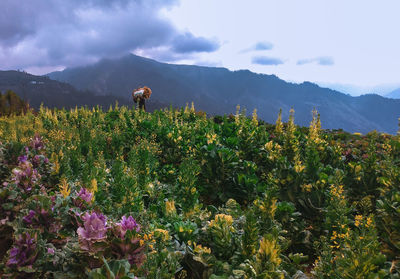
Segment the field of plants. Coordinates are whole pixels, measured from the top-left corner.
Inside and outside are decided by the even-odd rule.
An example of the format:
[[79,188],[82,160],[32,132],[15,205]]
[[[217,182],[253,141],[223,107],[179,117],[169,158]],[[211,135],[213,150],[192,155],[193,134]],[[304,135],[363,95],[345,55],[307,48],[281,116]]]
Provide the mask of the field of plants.
[[151,113],[116,106],[106,111],[96,109],[50,110],[42,107],[39,112],[0,118],[0,278],[191,278],[195,279],[284,278],[302,279],[309,278],[400,278],[400,137],[374,132],[364,135],[322,130],[317,112],[313,112],[313,119],[308,128],[295,126],[293,110],[287,123],[282,123],[281,114],[274,125],[259,121],[255,111],[251,118],[238,108],[236,115],[211,117],[196,111],[193,106],[180,110],[168,109]]

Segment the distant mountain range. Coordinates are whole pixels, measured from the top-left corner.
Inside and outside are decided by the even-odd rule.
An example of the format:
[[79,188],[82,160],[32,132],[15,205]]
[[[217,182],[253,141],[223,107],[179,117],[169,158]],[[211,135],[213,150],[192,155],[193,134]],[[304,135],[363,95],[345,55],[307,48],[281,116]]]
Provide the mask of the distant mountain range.
[[205,111],[209,114],[220,115],[234,113],[238,104],[250,114],[256,107],[259,118],[274,124],[280,108],[283,112],[283,119],[287,120],[290,108],[295,108],[295,123],[307,127],[311,119],[311,112],[315,107],[320,113],[323,128],[334,129],[342,129],[346,131],[366,133],[372,130],[396,134],[400,115],[400,100],[385,98],[378,95],[366,95],[354,97],[307,82],[300,84],[286,82],[273,75],[256,74],[247,70],[233,71],[223,68],[168,64],[133,55],[128,55],[117,59],[104,59],[94,64],[82,67],[70,68],[43,76],[38,76],[16,71],[0,71],[0,91],[12,90],[30,103],[32,107],[37,108],[42,104],[51,107],[67,108],[84,105],[91,106],[99,105],[105,108],[117,101],[122,105],[132,106],[131,93],[133,89],[146,85],[152,89],[153,93],[147,105],[150,111],[167,106],[181,107],[194,101],[196,109]]
[[51,107],[63,107],[68,108],[86,105],[91,106],[96,104],[103,105],[107,105],[111,103],[115,103],[116,100],[125,101],[125,98],[118,98],[114,96],[98,96],[88,91],[82,91],[75,89],[72,85],[65,83],[49,79],[47,76],[36,76],[24,72],[14,71],[0,71],[0,91],[5,92],[9,90],[16,92],[20,97],[29,102],[30,106],[37,109],[42,103],[46,106]]
[[354,97],[307,82],[300,84],[288,83],[273,75],[256,74],[247,70],[233,71],[223,68],[168,64],[130,54],[118,59],[104,59],[94,64],[88,66],[66,69],[60,72],[55,72],[48,74],[50,78],[71,84],[80,90],[88,90],[100,96],[117,96],[129,100],[132,89],[145,85],[149,86],[153,91],[152,100],[162,104],[171,104],[178,107],[194,101],[196,108],[211,114],[234,113],[237,103],[246,108],[249,113],[256,108],[261,119],[271,123],[275,122],[279,109],[283,108],[283,117],[287,119],[291,106],[295,109],[295,122],[300,125],[307,126],[311,120],[311,111],[315,108],[321,113],[322,127],[332,129],[343,129],[350,132],[359,132],[366,133],[374,129],[393,134],[397,132],[400,109],[400,100],[389,99],[373,94]]
[[[48,76],[40,76],[32,75],[28,73],[19,71],[0,71],[0,92],[4,93],[8,90],[12,90],[29,103],[32,108],[38,109],[43,102],[44,107],[71,108],[83,106],[93,107],[98,105],[104,108],[107,108],[117,102],[121,105],[132,105],[132,101],[122,97],[110,95],[100,96],[88,90],[79,90],[67,83],[50,79]],[[151,101],[150,106],[151,110],[165,106],[166,105],[160,105],[155,101]]]
[[397,89],[393,91],[386,95],[385,96],[385,97],[395,99],[400,99],[400,88],[398,89]]

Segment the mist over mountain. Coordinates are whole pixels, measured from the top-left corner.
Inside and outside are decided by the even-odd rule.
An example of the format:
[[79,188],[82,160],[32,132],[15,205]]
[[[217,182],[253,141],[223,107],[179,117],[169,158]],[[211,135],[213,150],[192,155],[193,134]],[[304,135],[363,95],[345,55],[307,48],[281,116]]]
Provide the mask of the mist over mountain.
[[375,129],[383,132],[396,133],[398,117],[400,116],[400,100],[389,99],[373,94],[354,97],[307,82],[300,84],[288,83],[273,75],[257,74],[247,70],[233,71],[223,68],[168,64],[130,54],[118,59],[104,59],[94,64],[82,67],[68,68],[63,71],[47,74],[50,78],[71,84],[81,90],[88,90],[100,96],[116,96],[129,99],[133,89],[145,85],[149,86],[153,92],[151,99],[160,103],[178,106],[184,106],[193,101],[196,108],[212,114],[234,113],[237,104],[246,109],[249,114],[255,108],[259,117],[268,122],[275,122],[279,109],[282,109],[284,119],[287,119],[291,107],[295,108],[295,120],[296,124],[308,126],[311,119],[311,112],[315,107],[320,113],[323,128],[336,129],[343,129],[347,131],[366,133]]
[[400,88],[398,89],[397,89],[385,95],[385,97],[395,99],[400,99]]
[[400,84],[396,83],[379,84],[374,86],[347,84],[343,83],[321,82],[316,82],[320,87],[324,87],[344,93],[353,96],[358,96],[366,94],[375,94],[380,95],[385,97],[393,91],[399,88]]

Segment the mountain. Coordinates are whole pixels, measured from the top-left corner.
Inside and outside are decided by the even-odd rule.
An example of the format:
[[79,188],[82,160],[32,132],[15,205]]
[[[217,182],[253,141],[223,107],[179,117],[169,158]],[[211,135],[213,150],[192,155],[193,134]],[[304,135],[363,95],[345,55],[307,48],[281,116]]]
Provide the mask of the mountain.
[[104,59],[92,65],[66,69],[60,72],[55,72],[48,74],[49,78],[69,83],[81,90],[89,90],[101,96],[112,95],[128,99],[132,90],[140,86],[147,85],[152,89],[153,93],[151,99],[159,102],[176,106],[183,106],[187,103],[194,101],[196,108],[214,114],[234,113],[238,103],[249,112],[256,108],[259,117],[268,122],[275,122],[279,109],[282,108],[284,119],[287,119],[291,106],[296,110],[295,119],[297,124],[307,126],[311,120],[311,112],[315,107],[320,113],[323,127],[331,129],[342,129],[352,132],[366,133],[374,129],[380,131],[394,134],[397,130],[400,113],[400,100],[393,100],[372,94],[354,97],[307,82],[300,84],[288,83],[273,75],[257,74],[247,70],[233,71],[223,68],[168,64],[130,54],[117,59]]
[[398,99],[400,99],[400,88],[398,89],[397,89],[391,92],[384,96],[387,98]]
[[[88,90],[79,90],[67,83],[53,80],[46,76],[37,76],[29,74],[25,72],[15,71],[0,71],[0,92],[4,92],[11,90],[23,99],[28,102],[32,108],[38,109],[42,103],[46,106],[51,108],[55,107],[62,108],[72,108],[76,106],[85,106],[92,107],[98,105],[104,108],[108,108],[110,105],[114,105],[116,101],[121,105],[133,105],[133,101],[120,97],[111,95],[103,96],[98,96]],[[152,100],[148,106],[151,110],[165,106],[158,104],[156,100]]]
[[398,88],[400,85],[399,83],[392,83],[380,84],[372,86],[364,86],[349,84],[340,83],[320,82],[316,82],[319,86],[328,88],[347,94],[354,96],[358,96],[366,94],[377,94],[382,96],[387,97],[386,94],[387,94],[393,90]]

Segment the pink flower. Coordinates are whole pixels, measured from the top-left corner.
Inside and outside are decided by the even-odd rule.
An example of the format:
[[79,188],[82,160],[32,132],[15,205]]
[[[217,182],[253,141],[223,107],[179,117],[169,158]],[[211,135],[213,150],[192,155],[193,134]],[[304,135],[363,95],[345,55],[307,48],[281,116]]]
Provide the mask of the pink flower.
[[40,179],[40,174],[38,174],[37,170],[33,168],[32,164],[28,161],[21,161],[19,164],[18,168],[13,169],[12,172],[12,180],[19,186],[27,191],[31,190],[33,185]]
[[121,238],[124,238],[125,235],[128,230],[136,230],[136,232],[139,232],[140,230],[140,225],[137,224],[135,220],[132,216],[129,216],[127,219],[124,215],[121,220],[121,222],[117,223],[117,227],[119,228],[121,236]]
[[131,216],[130,215],[127,219],[124,215],[120,223],[123,229],[126,230],[133,230],[135,229],[138,233],[140,230],[140,226],[136,223],[135,219]]
[[42,139],[38,134],[34,134],[36,135],[32,138],[31,142],[31,146],[33,149],[40,150],[44,148],[44,143],[43,145]]
[[90,215],[87,211],[82,218],[84,222],[84,227],[78,227],[77,231],[82,250],[91,250],[92,246],[95,242],[99,242],[105,240],[108,228],[106,218],[103,214],[94,212]]
[[92,199],[93,195],[92,193],[85,188],[81,188],[80,192],[78,193],[78,197],[80,197],[80,198],[88,203],[90,203]]

